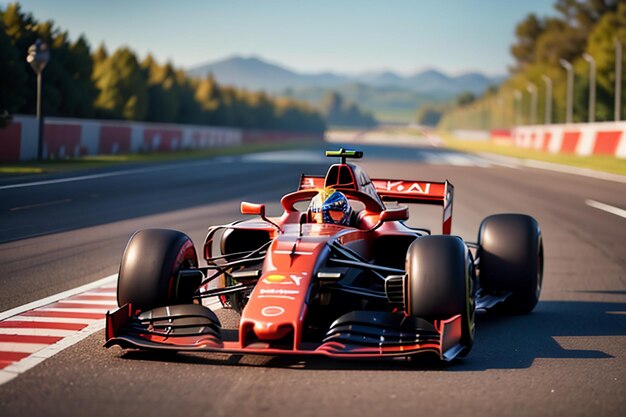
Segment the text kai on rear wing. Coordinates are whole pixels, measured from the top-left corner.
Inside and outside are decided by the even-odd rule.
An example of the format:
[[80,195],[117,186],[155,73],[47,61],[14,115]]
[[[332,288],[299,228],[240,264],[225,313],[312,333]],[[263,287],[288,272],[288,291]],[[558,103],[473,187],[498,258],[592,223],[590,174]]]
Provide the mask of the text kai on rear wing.
[[[447,180],[443,182],[378,179],[372,179],[371,183],[383,201],[395,201],[399,203],[418,204],[429,204],[443,207],[442,234],[451,234],[454,186]],[[300,183],[299,190],[316,188],[320,189],[324,188],[324,177],[316,176],[302,175]],[[335,187],[339,189],[342,187]]]

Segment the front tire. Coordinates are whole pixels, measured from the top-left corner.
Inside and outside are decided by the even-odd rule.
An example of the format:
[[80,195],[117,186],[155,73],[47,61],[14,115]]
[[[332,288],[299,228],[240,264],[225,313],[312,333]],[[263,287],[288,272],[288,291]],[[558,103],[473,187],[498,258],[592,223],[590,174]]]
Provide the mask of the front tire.
[[511,294],[503,303],[504,310],[516,314],[526,314],[531,312],[538,302],[541,290],[543,278],[543,266],[544,260],[542,235],[538,223],[533,217],[522,214],[497,214],[485,218],[481,224],[478,236],[479,249],[478,253],[480,282],[482,289],[488,293],[510,292]]
[[475,309],[474,286],[474,271],[470,253],[462,240],[455,236],[425,236],[415,240],[408,248],[406,262],[407,280],[405,294],[405,303],[408,314],[429,320],[444,320],[460,314],[462,319],[461,342],[463,349],[459,356],[465,356],[472,348],[474,337],[474,317]]
[[165,229],[145,229],[137,232],[130,238],[122,258],[118,279],[117,297],[119,307],[130,303],[134,310],[146,311],[154,308],[176,304],[191,303],[192,301],[188,296],[182,297],[176,295],[175,280],[180,270],[185,269],[196,268],[198,264],[196,251],[192,241],[186,234],[177,231]]

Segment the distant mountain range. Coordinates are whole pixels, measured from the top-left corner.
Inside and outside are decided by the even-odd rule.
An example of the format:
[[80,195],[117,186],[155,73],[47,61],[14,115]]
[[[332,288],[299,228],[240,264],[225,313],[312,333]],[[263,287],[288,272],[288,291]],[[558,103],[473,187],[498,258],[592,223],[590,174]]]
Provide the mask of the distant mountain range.
[[191,76],[204,77],[211,72],[220,83],[245,88],[251,90],[263,90],[273,94],[291,96],[317,105],[328,89],[338,91],[344,98],[357,104],[363,109],[371,111],[379,121],[404,123],[412,121],[418,107],[424,103],[445,102],[464,92],[469,91],[477,95],[481,94],[491,85],[500,84],[506,76],[488,76],[474,71],[454,76],[433,69],[422,71],[406,76],[391,71],[373,72],[357,75],[336,74],[331,72],[319,73],[303,73],[291,70],[256,57],[234,57],[195,67],[187,71]]
[[455,76],[451,76],[434,69],[420,71],[408,76],[404,76],[390,71],[368,73],[360,75],[346,75],[329,72],[321,73],[300,73],[255,57],[245,57],[235,56],[226,59],[192,68],[187,72],[193,76],[203,77],[212,72],[218,81],[224,84],[233,85],[253,90],[264,90],[270,92],[278,92],[288,89],[295,89],[315,87],[321,87],[330,88],[342,85],[358,83],[376,87],[400,87],[421,93],[425,93],[451,97],[466,91],[470,91],[476,94],[481,94],[488,86],[500,83],[506,77],[502,76],[494,77],[475,72],[470,72]]

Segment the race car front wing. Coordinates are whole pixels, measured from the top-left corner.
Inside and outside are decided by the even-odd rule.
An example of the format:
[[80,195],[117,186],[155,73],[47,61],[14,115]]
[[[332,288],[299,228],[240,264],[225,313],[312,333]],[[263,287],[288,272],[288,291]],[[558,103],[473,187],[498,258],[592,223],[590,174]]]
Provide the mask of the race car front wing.
[[429,321],[405,315],[401,312],[355,311],[343,315],[332,323],[321,343],[302,342],[297,346],[269,341],[255,341],[242,345],[235,331],[222,329],[219,319],[211,309],[198,304],[173,305],[142,312],[134,311],[131,305],[127,304],[106,316],[106,347],[117,345],[123,348],[128,348],[217,352],[243,354],[280,355],[322,355],[338,358],[370,358],[408,356],[425,352],[435,353],[442,359],[448,361],[454,359],[463,349],[461,342],[461,316],[457,315],[445,320]]

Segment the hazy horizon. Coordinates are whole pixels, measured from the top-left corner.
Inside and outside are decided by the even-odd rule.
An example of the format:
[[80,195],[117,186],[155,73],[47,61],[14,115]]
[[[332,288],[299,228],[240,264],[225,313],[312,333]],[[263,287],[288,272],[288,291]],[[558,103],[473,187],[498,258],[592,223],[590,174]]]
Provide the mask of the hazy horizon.
[[[177,66],[188,69],[234,56],[254,56],[297,72],[308,73],[330,72],[351,75],[385,71],[390,71],[404,75],[428,69],[433,69],[452,75],[468,72],[478,72],[488,75],[504,75],[512,61],[508,48],[514,40],[514,26],[530,12],[540,15],[553,14],[553,0],[500,1],[486,0],[451,0],[440,2],[402,0],[389,4],[373,1],[348,1],[337,4],[326,0],[295,5],[291,1],[249,2],[238,0],[227,2],[208,2],[194,1],[179,3],[139,0],[131,2],[116,0],[105,2],[25,0],[20,2],[23,12],[30,12],[39,20],[53,20],[58,27],[68,31],[72,41],[83,33],[94,49],[103,41],[110,52],[121,46],[128,46],[142,57],[149,53],[162,62],[169,60]],[[0,6],[11,2],[0,0]]]
[[286,63],[280,62],[270,57],[262,56],[258,54],[239,54],[235,53],[219,58],[210,60],[184,68],[187,70],[235,58],[242,58],[246,59],[255,58],[269,64],[278,66],[285,69],[302,74],[311,74],[332,73],[336,75],[350,76],[353,77],[387,72],[391,72],[401,76],[410,76],[414,74],[431,70],[443,73],[449,76],[457,76],[469,73],[480,73],[487,76],[500,76],[507,75],[508,71],[506,68],[501,72],[497,73],[492,73],[478,69],[464,69],[453,71],[431,65],[408,70],[398,70],[391,68],[370,69],[350,71],[340,71],[331,69],[321,70],[302,70],[293,67]]

